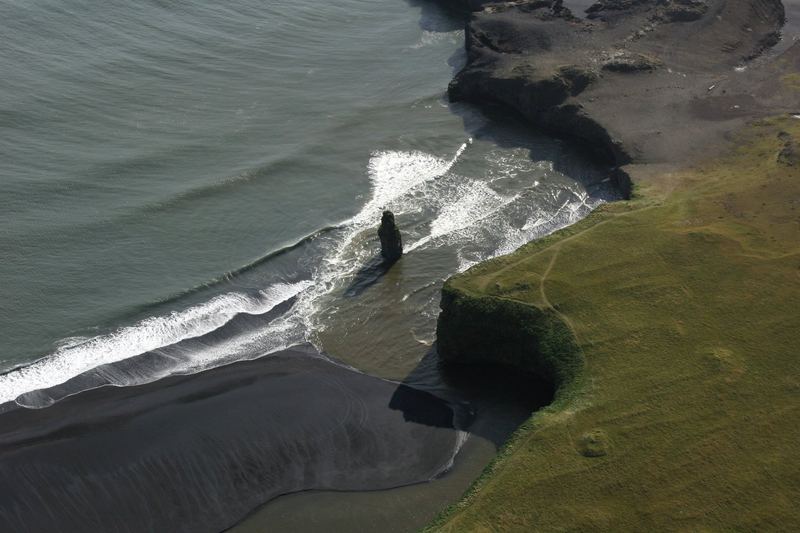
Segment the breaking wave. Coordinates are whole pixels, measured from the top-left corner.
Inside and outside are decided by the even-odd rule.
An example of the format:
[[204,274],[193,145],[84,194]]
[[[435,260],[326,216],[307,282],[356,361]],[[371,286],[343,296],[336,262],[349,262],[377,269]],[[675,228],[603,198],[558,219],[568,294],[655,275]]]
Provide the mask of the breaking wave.
[[218,296],[202,304],[162,316],[151,317],[131,326],[121,328],[109,334],[90,338],[73,338],[63,344],[52,354],[29,365],[18,368],[0,376],[0,403],[15,400],[19,395],[34,390],[55,386],[96,367],[116,362],[190,338],[201,336],[217,329],[240,313],[264,314],[277,305],[295,296],[310,285],[309,280],[293,284],[276,284],[254,294],[229,293]]
[[[102,385],[133,385],[154,381],[169,375],[192,373],[239,360],[256,358],[305,342],[315,343],[319,333],[326,328],[325,312],[336,308],[343,288],[375,255],[375,223],[383,209],[392,209],[411,237],[405,251],[412,253],[448,246],[454,250],[459,272],[480,261],[510,252],[535,238],[575,222],[604,201],[573,182],[542,185],[529,174],[545,179],[553,165],[530,161],[527,154],[509,158],[492,153],[480,159],[491,167],[489,173],[474,177],[455,168],[472,142],[471,138],[447,158],[420,151],[375,151],[366,165],[372,196],[353,217],[317,232],[296,243],[214,280],[209,285],[223,284],[301,250],[309,279],[291,282],[273,280],[265,289],[227,292],[187,308],[152,317],[97,337],[65,339],[51,354],[35,362],[0,375],[0,404],[11,401],[29,407],[42,407],[71,394]],[[437,274],[424,288],[432,292],[440,277],[450,275],[453,270]],[[180,302],[180,296],[167,301],[171,304]],[[55,393],[42,390],[56,387]],[[527,173],[523,181],[517,173]]]

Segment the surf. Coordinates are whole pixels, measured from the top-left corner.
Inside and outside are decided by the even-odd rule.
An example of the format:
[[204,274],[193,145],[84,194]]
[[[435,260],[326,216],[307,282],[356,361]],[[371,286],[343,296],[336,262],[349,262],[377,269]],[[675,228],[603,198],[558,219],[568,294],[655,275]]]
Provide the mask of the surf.
[[[64,339],[50,355],[0,375],[0,404],[14,401],[27,407],[45,407],[62,398],[101,385],[129,386],[155,381],[171,375],[195,373],[232,362],[257,358],[303,343],[311,343],[322,353],[326,349],[320,338],[351,279],[376,256],[375,229],[382,209],[392,209],[415,237],[407,246],[407,254],[424,253],[446,246],[455,250],[459,272],[478,262],[511,251],[534,238],[576,221],[605,200],[591,195],[581,187],[542,186],[538,180],[523,180],[506,192],[499,182],[517,179],[517,173],[542,172],[542,168],[526,163],[522,157],[499,163],[495,151],[476,157],[489,167],[489,175],[471,176],[457,168],[474,141],[469,137],[445,157],[418,150],[374,150],[365,165],[370,194],[356,214],[276,250],[183,294],[167,298],[161,305],[179,306],[187,295],[237,284],[240,277],[270,270],[273,260],[306,263],[308,278],[293,282],[271,274],[273,281],[264,288],[223,292],[200,303],[144,319],[95,337]],[[264,323],[233,325],[241,315],[265,316],[280,306],[282,310]],[[434,300],[428,296],[422,315],[435,315]],[[149,353],[148,365],[126,363]],[[435,290],[438,276],[426,285],[425,294]],[[58,392],[31,394],[61,385]]]
[[290,284],[277,284],[266,288],[255,294],[229,293],[218,296],[200,305],[161,316],[151,317],[131,326],[122,327],[109,334],[86,339],[72,339],[58,348],[55,352],[29,365],[18,368],[0,376],[0,404],[13,400],[25,393],[58,385],[98,366],[110,364],[190,338],[201,336],[219,328],[240,313],[259,314],[266,313],[277,305],[295,296],[310,285],[309,280]]

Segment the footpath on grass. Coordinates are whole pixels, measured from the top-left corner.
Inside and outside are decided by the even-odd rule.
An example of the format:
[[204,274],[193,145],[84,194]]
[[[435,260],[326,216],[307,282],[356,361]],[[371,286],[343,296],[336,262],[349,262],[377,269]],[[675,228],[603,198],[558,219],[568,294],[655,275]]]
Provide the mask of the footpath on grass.
[[610,177],[630,200],[606,205],[578,224],[502,258],[477,266],[445,283],[437,332],[440,359],[460,363],[491,361],[538,374],[557,389],[554,403],[533,415],[459,503],[441,514],[431,531],[800,531],[800,461],[795,450],[800,434],[800,374],[797,370],[800,323],[800,138],[799,43],[780,45],[786,12],[782,0],[599,0],[584,13],[571,12],[574,3],[557,0],[446,0],[468,14],[465,33],[467,63],[450,85],[449,98],[481,105],[501,105],[543,129],[585,148],[611,167]]
[[[650,168],[636,179],[634,199],[603,206],[584,221],[506,256],[478,266],[446,283],[439,334],[444,359],[466,357],[459,339],[496,336],[498,322],[529,317],[509,310],[525,306],[548,323],[536,330],[536,347],[520,335],[518,350],[503,348],[504,363],[528,370],[549,370],[559,389],[554,403],[528,420],[460,503],[445,511],[429,529],[440,531],[627,531],[785,531],[800,530],[800,460],[797,453],[800,431],[800,166],[795,139],[800,139],[800,120],[789,115],[757,121],[739,130],[727,154],[687,170],[659,172]],[[491,359],[498,357],[488,345],[473,349],[469,357]]]

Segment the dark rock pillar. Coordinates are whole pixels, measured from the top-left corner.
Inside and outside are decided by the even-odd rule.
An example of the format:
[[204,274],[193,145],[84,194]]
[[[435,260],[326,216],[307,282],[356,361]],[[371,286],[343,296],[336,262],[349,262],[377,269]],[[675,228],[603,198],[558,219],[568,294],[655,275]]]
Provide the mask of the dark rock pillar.
[[397,261],[403,255],[403,247],[400,232],[395,222],[394,214],[387,210],[383,212],[380,227],[378,231],[378,235],[381,243],[381,254],[386,262],[391,264]]

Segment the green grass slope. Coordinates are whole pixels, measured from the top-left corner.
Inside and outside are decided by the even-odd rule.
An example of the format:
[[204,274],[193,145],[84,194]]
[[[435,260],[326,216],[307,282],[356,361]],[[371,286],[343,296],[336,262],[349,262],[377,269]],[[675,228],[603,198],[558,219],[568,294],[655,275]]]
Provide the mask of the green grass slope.
[[532,417],[460,503],[445,512],[429,529],[444,531],[800,531],[800,187],[800,168],[780,156],[788,132],[800,140],[800,119],[784,118],[758,123],[740,135],[735,153],[696,169],[640,182],[634,200],[605,205],[583,222],[507,256],[476,267],[448,282],[444,292],[475,302],[504,301],[530,306],[557,318],[574,334],[584,364],[561,390],[555,403]]

